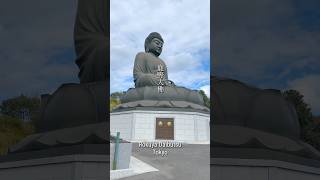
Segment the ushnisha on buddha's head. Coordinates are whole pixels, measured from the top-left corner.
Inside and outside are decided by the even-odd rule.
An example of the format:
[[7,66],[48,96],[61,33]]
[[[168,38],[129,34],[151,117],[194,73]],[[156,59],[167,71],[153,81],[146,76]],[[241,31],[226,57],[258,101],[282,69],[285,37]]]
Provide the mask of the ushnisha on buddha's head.
[[161,54],[164,41],[163,40],[160,34],[156,32],[151,32],[145,40],[145,52],[154,54],[155,56],[159,56]]

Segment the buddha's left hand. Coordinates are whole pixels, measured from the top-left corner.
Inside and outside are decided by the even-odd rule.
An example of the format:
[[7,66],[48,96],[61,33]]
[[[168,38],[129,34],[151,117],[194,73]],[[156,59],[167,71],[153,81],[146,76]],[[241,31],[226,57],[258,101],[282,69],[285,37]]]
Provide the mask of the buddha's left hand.
[[173,81],[169,80],[166,81],[166,86],[174,87],[175,85]]

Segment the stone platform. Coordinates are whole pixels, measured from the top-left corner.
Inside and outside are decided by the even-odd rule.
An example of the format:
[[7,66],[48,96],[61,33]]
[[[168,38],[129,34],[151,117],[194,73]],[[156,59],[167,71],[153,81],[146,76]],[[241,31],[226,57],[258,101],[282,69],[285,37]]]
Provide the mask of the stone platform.
[[210,109],[204,105],[203,97],[200,95],[199,91],[195,90],[191,90],[184,87],[180,87],[176,86],[174,87],[166,86],[163,93],[158,93],[158,86],[145,86],[147,87],[130,88],[121,99],[121,104],[116,107],[113,111],[124,111],[129,108],[144,107],[148,108],[152,107],[159,108],[180,108],[191,109],[191,111],[201,111],[210,112]]
[[247,159],[225,158],[211,158],[211,162],[210,169],[211,179],[218,180],[320,180],[320,167],[316,167],[298,164],[289,162],[275,160],[253,159]]
[[96,155],[80,154],[78,155],[67,155],[44,158],[38,158],[5,162],[0,162],[0,179],[3,180],[69,180],[105,180],[109,178],[109,155]]

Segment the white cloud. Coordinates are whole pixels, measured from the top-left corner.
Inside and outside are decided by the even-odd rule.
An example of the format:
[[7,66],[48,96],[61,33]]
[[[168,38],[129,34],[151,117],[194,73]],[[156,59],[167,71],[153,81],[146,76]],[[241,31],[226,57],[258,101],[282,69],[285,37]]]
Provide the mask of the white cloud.
[[319,113],[320,111],[320,75],[309,75],[289,82],[288,85],[288,86],[290,89],[294,89],[298,91],[304,95],[304,99],[312,108],[312,112],[317,113]]
[[178,85],[185,86],[191,88],[197,88],[209,83],[209,78],[210,72],[203,69],[204,61],[210,58],[203,58],[197,54],[205,50],[209,51],[210,45],[210,0],[205,0],[200,3],[196,0],[182,0],[178,1],[166,0],[161,1],[149,0],[127,0],[125,1],[111,0],[111,52],[111,66],[110,70],[111,82],[111,92],[118,91],[124,91],[133,86],[132,77],[132,71],[135,55],[139,52],[144,51],[144,41],[149,33],[155,31],[160,33],[164,39],[164,46],[163,53],[160,57],[165,61],[168,67],[169,79],[173,80]]
[[204,91],[206,95],[210,98],[210,85],[206,85],[199,88]]

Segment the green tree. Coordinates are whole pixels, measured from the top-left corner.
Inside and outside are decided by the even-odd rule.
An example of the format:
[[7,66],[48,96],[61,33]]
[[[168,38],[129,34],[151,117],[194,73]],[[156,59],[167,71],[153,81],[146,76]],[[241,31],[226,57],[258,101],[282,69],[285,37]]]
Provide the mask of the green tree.
[[111,94],[110,97],[116,99],[121,99],[125,94],[125,92],[115,92]]
[[36,97],[29,97],[22,95],[19,96],[5,100],[4,100],[0,106],[1,112],[1,114],[16,118],[22,119],[26,118],[26,115],[30,120],[30,121],[34,122],[38,120],[40,116],[40,98]]
[[117,105],[121,104],[121,99],[125,94],[125,92],[115,92],[111,94],[110,97],[110,113]]
[[199,92],[203,99],[204,103],[206,107],[210,108],[210,100],[207,96],[203,90],[200,90]]
[[110,113],[117,105],[121,104],[120,100],[115,98],[111,98],[110,96]]
[[5,115],[0,115],[0,155],[5,155],[8,151],[9,147],[15,144],[22,139],[27,136],[33,133],[34,132],[34,128],[32,124],[27,122],[23,122],[22,120],[15,117],[13,117]]

